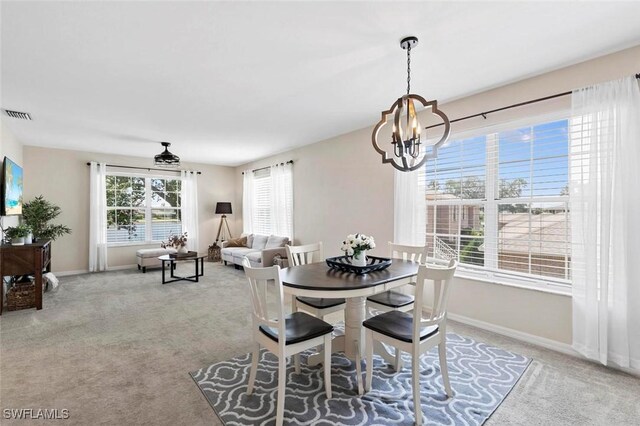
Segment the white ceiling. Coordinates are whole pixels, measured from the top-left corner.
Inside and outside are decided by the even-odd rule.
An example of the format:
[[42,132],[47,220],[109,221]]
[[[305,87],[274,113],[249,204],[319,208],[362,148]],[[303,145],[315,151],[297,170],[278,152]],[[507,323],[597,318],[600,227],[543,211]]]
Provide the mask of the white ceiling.
[[378,2],[242,2],[1,2],[1,107],[32,113],[33,122],[1,118],[24,144],[148,157],[162,151],[158,141],[171,141],[171,150],[186,160],[233,166],[374,124],[383,110],[405,91],[405,53],[397,46],[402,35],[416,35],[421,40],[413,55],[412,91],[431,99],[452,99],[640,44],[640,2],[424,2],[420,3]]

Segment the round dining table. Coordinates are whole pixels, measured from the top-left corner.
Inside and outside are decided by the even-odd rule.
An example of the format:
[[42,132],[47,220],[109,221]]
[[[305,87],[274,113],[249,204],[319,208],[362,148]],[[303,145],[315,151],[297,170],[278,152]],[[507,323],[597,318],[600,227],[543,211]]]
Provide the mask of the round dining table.
[[[284,292],[295,297],[302,296],[320,298],[346,298],[345,321],[345,335],[337,336],[332,343],[333,352],[343,352],[349,359],[356,360],[362,354],[363,330],[362,322],[366,319],[365,305],[367,297],[414,282],[418,269],[418,263],[399,259],[393,259],[391,265],[386,269],[359,275],[330,268],[326,263],[314,263],[286,268],[281,271],[281,276]],[[393,364],[393,357],[381,345],[375,350],[389,362]],[[311,365],[321,362],[321,356],[313,356],[308,360]]]

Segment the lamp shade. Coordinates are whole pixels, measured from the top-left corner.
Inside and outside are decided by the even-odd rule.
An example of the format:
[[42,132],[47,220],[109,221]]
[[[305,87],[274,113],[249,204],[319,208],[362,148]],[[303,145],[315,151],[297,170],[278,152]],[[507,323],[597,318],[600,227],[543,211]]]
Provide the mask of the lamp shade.
[[230,202],[217,202],[215,212],[215,214],[232,214],[232,206]]

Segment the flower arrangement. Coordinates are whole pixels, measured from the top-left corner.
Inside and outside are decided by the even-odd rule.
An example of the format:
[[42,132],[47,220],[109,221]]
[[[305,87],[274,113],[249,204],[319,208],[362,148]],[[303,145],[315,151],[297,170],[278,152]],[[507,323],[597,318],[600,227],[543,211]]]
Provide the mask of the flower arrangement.
[[359,257],[360,253],[364,251],[373,249],[376,247],[375,242],[373,237],[357,233],[359,234],[351,234],[347,236],[342,245],[341,250],[344,251],[347,256]]
[[180,235],[170,234],[167,242],[161,241],[161,247],[163,248],[172,247],[178,249],[185,247],[187,243],[187,232]]

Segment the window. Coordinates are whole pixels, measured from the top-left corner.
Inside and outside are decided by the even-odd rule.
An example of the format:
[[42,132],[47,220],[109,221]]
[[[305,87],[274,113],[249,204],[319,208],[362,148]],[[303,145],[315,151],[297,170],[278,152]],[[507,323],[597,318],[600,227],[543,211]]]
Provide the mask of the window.
[[111,174],[106,177],[107,215],[107,243],[128,243],[165,240],[171,233],[176,234],[182,233],[181,216],[181,179],[162,177],[133,176],[124,174]]
[[570,274],[570,233],[568,195],[568,175],[569,165],[567,120],[562,120],[491,133],[471,138],[452,140],[438,150],[438,158],[428,161],[424,170],[427,210],[427,247],[430,256],[458,259],[462,269],[487,271],[505,276],[516,275],[536,280],[569,282]]
[[243,207],[243,224],[245,233],[252,233],[282,236],[293,238],[293,196],[291,163],[286,163],[253,171],[249,170],[244,172]]

